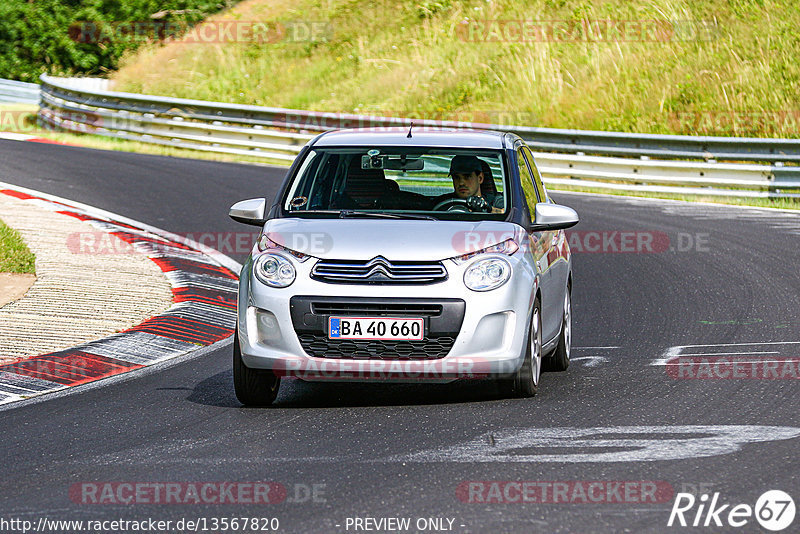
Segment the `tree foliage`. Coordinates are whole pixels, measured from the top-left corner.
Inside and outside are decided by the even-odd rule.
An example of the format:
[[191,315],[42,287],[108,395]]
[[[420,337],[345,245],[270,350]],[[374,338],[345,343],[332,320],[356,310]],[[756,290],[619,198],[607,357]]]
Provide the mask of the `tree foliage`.
[[115,69],[122,54],[163,35],[164,29],[187,28],[213,13],[234,4],[235,0],[1,0],[0,8],[0,77],[25,81],[36,82],[41,73],[69,76],[74,75],[100,75]]

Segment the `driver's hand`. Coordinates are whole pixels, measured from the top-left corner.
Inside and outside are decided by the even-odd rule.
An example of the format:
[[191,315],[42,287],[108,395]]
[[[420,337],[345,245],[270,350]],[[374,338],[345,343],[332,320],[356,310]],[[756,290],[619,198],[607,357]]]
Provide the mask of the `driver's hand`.
[[491,211],[490,207],[488,203],[483,197],[475,196],[469,196],[466,200],[467,207],[473,212],[485,212],[487,213]]

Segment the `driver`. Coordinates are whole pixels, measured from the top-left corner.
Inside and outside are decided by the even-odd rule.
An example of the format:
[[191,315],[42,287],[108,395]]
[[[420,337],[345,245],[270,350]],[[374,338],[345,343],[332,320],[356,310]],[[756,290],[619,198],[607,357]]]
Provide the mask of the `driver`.
[[450,198],[465,200],[470,211],[478,211],[496,213],[502,213],[504,208],[503,196],[495,193],[482,194],[481,185],[485,178],[481,162],[476,156],[468,155],[457,155],[451,161],[449,175],[452,176],[454,192],[439,196],[434,200],[434,205]]

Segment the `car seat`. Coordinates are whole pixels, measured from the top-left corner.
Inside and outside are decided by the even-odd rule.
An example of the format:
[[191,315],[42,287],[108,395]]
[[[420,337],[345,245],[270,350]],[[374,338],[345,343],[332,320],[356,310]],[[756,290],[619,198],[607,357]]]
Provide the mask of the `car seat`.
[[[390,199],[393,193],[399,192],[399,186],[392,180],[386,179],[383,169],[361,169],[361,155],[354,155],[350,161],[342,195],[346,199],[353,202],[356,207],[365,208],[380,207],[384,201]],[[346,204],[346,202],[336,204]]]

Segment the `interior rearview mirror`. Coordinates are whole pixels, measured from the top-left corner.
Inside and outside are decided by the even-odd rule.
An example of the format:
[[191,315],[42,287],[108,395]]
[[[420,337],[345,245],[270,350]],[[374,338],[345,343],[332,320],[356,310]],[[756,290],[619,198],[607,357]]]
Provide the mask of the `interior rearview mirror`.
[[414,159],[410,158],[401,158],[387,157],[384,162],[384,168],[391,170],[407,171],[410,170],[424,170],[424,161],[419,158]]
[[365,170],[370,169],[382,169],[403,171],[414,170],[424,170],[424,161],[420,158],[409,158],[405,156],[373,155],[365,155],[361,157],[361,168]]

